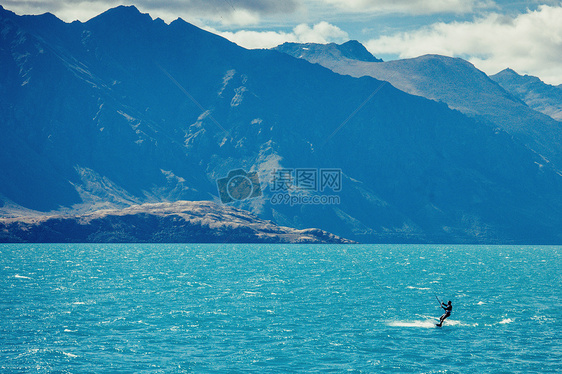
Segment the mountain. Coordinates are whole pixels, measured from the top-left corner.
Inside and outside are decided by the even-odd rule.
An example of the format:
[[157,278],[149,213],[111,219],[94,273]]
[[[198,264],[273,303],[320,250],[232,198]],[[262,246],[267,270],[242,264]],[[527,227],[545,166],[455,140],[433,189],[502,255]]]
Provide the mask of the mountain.
[[317,44],[313,47],[309,44],[298,45],[286,43],[275,49],[326,67],[338,73],[358,77],[368,76],[389,82],[394,86],[406,92],[446,103],[450,108],[458,110],[468,115],[489,123],[493,127],[499,127],[513,136],[547,160],[554,163],[558,170],[562,170],[562,125],[548,116],[529,108],[522,99],[508,92],[485,74],[463,59],[436,55],[427,55],[415,58],[384,62],[370,62],[339,57],[327,52],[332,50],[334,46]]
[[[316,227],[360,242],[487,243],[562,243],[562,176],[554,166],[511,134],[478,118],[471,118],[439,102],[408,94],[376,78],[343,76],[321,66],[273,50],[247,50],[179,19],[169,24],[141,13],[136,8],[119,6],[85,22],[64,23],[52,15],[18,16],[4,9],[0,10],[0,159],[0,214],[23,221],[22,216],[55,215],[81,216],[102,209],[123,209],[129,206],[187,200],[225,202],[283,226],[299,228]],[[360,53],[353,42],[339,52],[352,56]]]
[[337,243],[341,244],[352,242],[317,229],[298,230],[279,226],[241,210],[208,202],[195,202],[180,201],[172,203],[165,203],[134,205],[124,209],[102,210],[79,216],[48,216],[36,218],[14,219],[0,219],[0,242],[67,242],[90,243],[104,242],[117,243],[147,242],[160,243],[192,242],[203,243]]
[[307,60],[317,59],[318,60],[348,60],[370,62],[383,62],[383,60],[377,58],[370,53],[362,44],[355,40],[351,40],[339,45],[335,43],[324,44],[310,43],[285,43],[275,48],[277,50],[281,52],[286,53],[295,57]]
[[549,85],[543,82],[537,77],[527,75],[521,76],[509,68],[489,77],[511,94],[524,102],[533,109],[549,116],[558,121],[562,121],[562,85],[558,86]]

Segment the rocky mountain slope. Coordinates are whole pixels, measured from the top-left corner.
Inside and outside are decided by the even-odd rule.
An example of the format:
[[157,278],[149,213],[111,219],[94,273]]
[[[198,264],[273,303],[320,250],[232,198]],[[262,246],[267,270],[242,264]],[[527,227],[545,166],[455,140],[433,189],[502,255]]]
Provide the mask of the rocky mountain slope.
[[318,229],[309,229],[299,230],[278,226],[269,221],[262,220],[245,211],[209,202],[195,202],[180,201],[173,203],[163,203],[135,205],[121,210],[111,209],[102,210],[79,216],[48,216],[11,219],[0,219],[0,242],[28,242],[127,243],[145,242],[162,243],[188,242],[193,243],[349,243],[352,242]]

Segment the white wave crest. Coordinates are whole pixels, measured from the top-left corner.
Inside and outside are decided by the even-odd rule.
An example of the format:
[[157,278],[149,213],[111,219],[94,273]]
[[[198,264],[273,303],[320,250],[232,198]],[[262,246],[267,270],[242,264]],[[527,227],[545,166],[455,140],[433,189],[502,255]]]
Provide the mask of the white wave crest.
[[[390,321],[386,322],[386,325],[396,327],[408,327],[427,328],[431,328],[436,327],[437,319],[430,319],[428,320],[404,321]],[[458,320],[451,320],[447,319],[443,324],[443,327],[452,326],[471,327],[475,327],[479,325],[477,323],[471,324],[464,323]]]
[[435,326],[435,321],[429,320],[425,320],[423,321],[392,321],[385,323],[389,326],[396,327],[405,327],[430,328],[434,328]]

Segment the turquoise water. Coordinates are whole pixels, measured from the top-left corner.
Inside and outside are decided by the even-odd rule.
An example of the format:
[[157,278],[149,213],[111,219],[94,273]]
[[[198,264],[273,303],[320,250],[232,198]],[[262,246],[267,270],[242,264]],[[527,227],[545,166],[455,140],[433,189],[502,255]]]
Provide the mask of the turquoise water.
[[[119,373],[246,373],[329,372],[374,373],[552,373],[562,371],[562,281],[562,247],[366,245],[345,246],[323,245],[58,245],[0,245],[0,372]],[[434,292],[443,300],[453,300],[453,314],[440,329],[433,325],[441,314]]]

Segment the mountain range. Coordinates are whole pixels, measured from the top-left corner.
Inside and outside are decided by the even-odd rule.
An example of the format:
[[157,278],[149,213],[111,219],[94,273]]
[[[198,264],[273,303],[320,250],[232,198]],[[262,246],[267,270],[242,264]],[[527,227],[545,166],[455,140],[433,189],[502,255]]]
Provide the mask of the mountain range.
[[[390,83],[401,90],[409,93],[445,103],[451,108],[506,131],[547,160],[556,163],[558,170],[562,169],[562,125],[554,118],[562,107],[562,90],[553,86],[549,87],[534,77],[520,77],[519,86],[515,88],[515,79],[509,80],[505,71],[499,73],[494,77],[489,77],[470,63],[462,59],[436,55],[426,55],[415,58],[384,62],[366,59],[364,55],[369,52],[363,47],[356,57],[333,52],[341,47],[334,45],[285,43],[275,49],[310,62],[319,64],[338,73],[358,77],[370,76]],[[520,79],[535,82],[523,84]],[[360,47],[356,45],[355,50],[360,51]]]
[[[220,181],[237,169],[255,173],[260,182],[259,192],[232,204],[280,225],[302,229],[313,226],[359,242],[486,243],[560,243],[562,239],[562,184],[559,122],[533,109],[465,62],[433,55],[428,61],[439,68],[431,73],[434,85],[445,85],[455,74],[445,62],[465,66],[471,75],[459,78],[458,87],[469,84],[483,96],[491,86],[489,106],[461,92],[455,102],[427,95],[431,81],[424,86],[409,78],[410,90],[387,77],[355,76],[291,56],[284,50],[247,50],[179,19],[168,24],[130,7],[119,6],[85,22],[64,23],[51,14],[24,17],[0,8],[0,215],[16,220],[39,215],[86,215],[101,209],[126,209],[130,206],[181,201],[221,201]],[[330,203],[274,202],[278,171],[337,171],[341,179],[340,189],[287,191],[285,195],[338,197]],[[350,42],[322,54],[349,66],[388,64],[365,52],[358,42]],[[389,74],[414,76],[415,66],[408,69]],[[513,123],[517,110],[523,117]],[[243,177],[242,184],[256,179]]]

